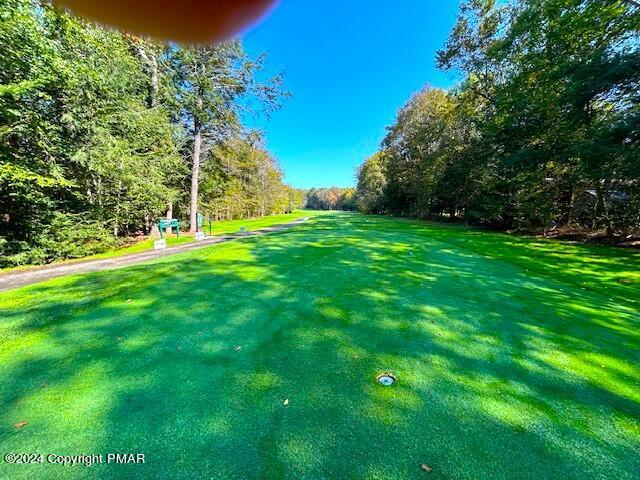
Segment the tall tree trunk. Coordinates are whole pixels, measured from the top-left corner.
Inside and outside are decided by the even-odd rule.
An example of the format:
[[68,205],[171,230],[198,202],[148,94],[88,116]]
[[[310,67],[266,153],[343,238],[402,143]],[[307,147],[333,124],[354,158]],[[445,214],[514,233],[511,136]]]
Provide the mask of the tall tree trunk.
[[152,54],[149,60],[150,90],[150,94],[149,103],[151,108],[157,107],[158,103],[158,93],[159,89],[158,76],[158,67],[157,60],[156,56]]
[[[166,217],[169,220],[173,218],[173,202],[169,202],[167,206]],[[165,230],[166,233],[169,234],[171,233],[172,229],[171,227],[167,227]]]
[[[133,36],[129,36],[135,47],[149,77],[148,107],[153,108],[157,107],[159,102],[159,80],[158,65],[156,53],[152,47],[147,51],[148,44],[143,40]],[[159,234],[155,219],[151,217],[151,226],[150,224],[151,235],[155,237]],[[167,208],[167,218],[172,218],[171,214],[173,206],[170,201]],[[167,228],[166,232],[171,234],[171,228]]]
[[193,155],[192,178],[191,187],[190,210],[190,232],[194,234],[197,230],[198,193],[199,181],[201,146],[201,127],[197,119],[194,122],[194,140]]
[[159,89],[158,74],[158,67],[156,55],[154,51],[148,52],[147,50],[147,46],[144,41],[133,37],[131,37],[140,58],[144,64],[149,78],[148,106],[152,108],[156,107],[158,103],[158,93]]
[[114,237],[117,237],[119,232],[119,220],[120,208],[121,202],[120,202],[122,186],[122,182],[120,179],[118,182],[118,190],[116,203],[115,208],[115,218],[113,232]]
[[604,189],[600,180],[596,185],[597,202],[596,213],[596,220],[599,224],[600,219],[602,219],[604,223],[606,231],[606,235],[609,237],[613,237],[614,232],[613,223],[610,214],[608,201],[610,185],[608,181],[604,183]]
[[155,219],[151,217],[149,217],[149,223],[150,221],[149,228],[149,235],[154,238],[157,238],[159,235],[159,229]]
[[567,225],[572,226],[577,223],[576,212],[576,204],[578,196],[578,191],[577,187],[572,187],[571,190],[569,209],[567,217]]
[[606,235],[610,238],[614,236],[614,227],[610,209],[610,192],[611,186],[609,181],[605,181],[605,191],[603,192],[604,202],[603,201],[604,214],[606,231]]

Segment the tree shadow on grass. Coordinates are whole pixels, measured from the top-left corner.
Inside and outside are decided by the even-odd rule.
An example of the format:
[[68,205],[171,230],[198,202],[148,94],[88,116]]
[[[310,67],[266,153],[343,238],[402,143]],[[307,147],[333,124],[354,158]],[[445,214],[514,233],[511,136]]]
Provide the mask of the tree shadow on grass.
[[[148,464],[78,468],[0,466],[15,479],[37,475],[82,478],[417,478],[423,461],[434,467],[433,478],[630,478],[638,471],[640,401],[638,397],[638,312],[627,303],[609,300],[608,294],[577,288],[581,278],[568,282],[525,271],[522,265],[499,261],[460,246],[444,235],[367,216],[320,217],[296,229],[134,267],[61,280],[25,289],[24,300],[9,297],[0,330],[5,346],[0,374],[0,441],[7,451],[53,451],[61,454],[124,451],[146,453]],[[396,373],[399,383],[387,389],[375,383],[375,375],[388,369]],[[11,424],[24,418],[31,422],[17,431]]]

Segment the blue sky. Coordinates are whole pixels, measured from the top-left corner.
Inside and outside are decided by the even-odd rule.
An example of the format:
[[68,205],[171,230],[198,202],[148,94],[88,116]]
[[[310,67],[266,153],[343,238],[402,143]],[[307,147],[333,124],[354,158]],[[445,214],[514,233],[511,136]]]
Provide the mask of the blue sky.
[[393,122],[397,111],[408,98],[426,84],[439,87],[449,87],[455,82],[454,74],[437,71],[434,61],[435,53],[444,43],[455,20],[459,2],[454,0],[283,0],[270,15],[243,35],[244,47],[253,56],[266,51],[268,72],[284,71],[286,87],[293,95],[270,119],[250,120],[250,126],[264,130],[268,147],[283,167],[286,182],[301,188],[316,186],[353,186],[355,168],[368,156],[376,152],[387,127]]

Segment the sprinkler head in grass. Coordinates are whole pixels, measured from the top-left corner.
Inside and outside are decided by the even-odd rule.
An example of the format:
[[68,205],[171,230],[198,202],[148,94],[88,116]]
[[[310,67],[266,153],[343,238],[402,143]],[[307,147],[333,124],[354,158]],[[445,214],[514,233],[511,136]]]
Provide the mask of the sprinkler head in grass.
[[384,373],[377,376],[377,382],[384,386],[389,386],[393,385],[396,381],[396,377],[393,374],[389,373]]

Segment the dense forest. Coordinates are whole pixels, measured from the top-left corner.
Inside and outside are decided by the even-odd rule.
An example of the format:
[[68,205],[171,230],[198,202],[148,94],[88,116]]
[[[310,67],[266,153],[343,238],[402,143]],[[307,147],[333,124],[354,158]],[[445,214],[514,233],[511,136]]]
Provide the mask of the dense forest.
[[376,213],[390,213],[430,218],[449,218],[503,229],[597,231],[608,236],[628,235],[640,226],[640,2],[629,0],[522,0],[506,2],[491,0],[467,0],[462,4],[457,22],[436,58],[437,66],[460,77],[457,87],[448,91],[428,86],[413,96],[399,112],[376,154],[359,166],[356,202],[361,211]]
[[251,59],[236,40],[209,47],[189,47],[162,45],[87,23],[37,0],[0,0],[0,267],[45,262],[94,253],[115,246],[131,235],[152,231],[159,217],[180,218],[193,232],[197,212],[214,219],[250,217],[289,211],[303,204],[302,192],[283,184],[283,175],[275,159],[266,151],[260,134],[243,128],[243,115],[267,113],[278,107],[287,94],[283,89],[281,76],[261,79],[264,57]]

